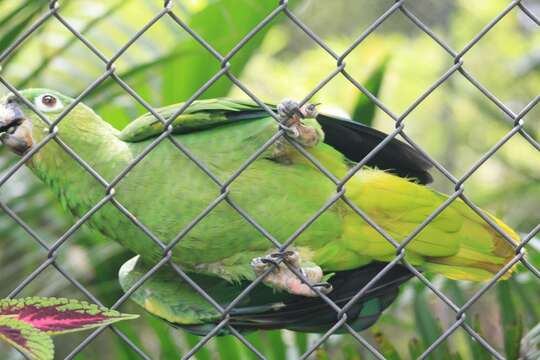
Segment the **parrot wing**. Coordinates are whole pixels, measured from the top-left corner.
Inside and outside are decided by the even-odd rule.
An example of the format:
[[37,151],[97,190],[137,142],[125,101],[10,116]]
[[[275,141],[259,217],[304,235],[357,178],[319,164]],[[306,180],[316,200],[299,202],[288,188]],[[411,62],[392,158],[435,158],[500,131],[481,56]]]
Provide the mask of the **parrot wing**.
[[[226,99],[196,100],[180,115],[171,124],[173,134],[184,134],[208,129],[240,121],[250,121],[269,118],[268,113],[258,105],[250,102]],[[359,162],[382,141],[386,138],[387,134],[364,125],[337,117],[324,114],[320,114],[316,117],[325,134],[324,142],[342,153],[345,157],[354,162]],[[423,155],[408,145],[396,139],[393,139],[365,164],[368,166],[384,170],[402,177],[411,178],[422,184],[430,183],[432,178],[428,171],[432,165]],[[137,142],[156,137],[164,131],[163,123],[150,113],[146,113],[132,122],[119,134],[120,139],[126,142]],[[163,119],[168,120],[179,109],[182,104],[177,104],[155,110]],[[276,110],[274,105],[267,104],[271,109]]]
[[[348,159],[358,163],[389,135],[359,123],[324,114],[320,114],[316,119],[321,125],[325,134],[325,142],[344,154]],[[428,171],[432,166],[425,156],[410,146],[396,139],[392,139],[366,163],[367,166],[389,171],[389,172],[402,177],[413,178],[422,184],[427,184],[432,182],[432,178]]]
[[[202,130],[243,120],[251,120],[263,118],[269,117],[265,110],[254,104],[242,101],[225,99],[209,99],[196,101],[189,106],[172,122],[173,134],[184,134]],[[162,122],[151,113],[146,113],[135,120],[125,127],[119,135],[120,139],[126,142],[138,142],[160,135],[164,130],[164,126]],[[183,104],[174,104],[162,108],[156,109],[156,113],[166,121],[177,112]]]
[[[276,329],[287,328],[291,330],[307,332],[324,332],[331,328],[338,320],[336,311],[320,298],[308,298],[284,292],[278,292],[260,283],[230,311],[230,324],[240,331],[251,331],[259,329]],[[148,311],[172,324],[198,335],[204,335],[211,331],[222,319],[222,314],[189,285],[170,267],[163,267],[147,280],[142,288],[135,291],[131,298]],[[357,332],[372,325],[397,296],[399,286],[413,276],[408,270],[398,265],[392,268],[355,303],[347,313],[349,323]],[[341,308],[362,288],[385,267],[384,263],[374,262],[358,269],[336,272],[329,280],[335,290],[327,296]],[[208,293],[221,307],[227,307],[251,283],[247,281],[232,283],[219,278],[193,273],[187,275]],[[121,286],[126,291],[153,267],[146,264],[137,255],[122,266],[119,276]],[[219,335],[224,335],[229,332],[224,328]]]

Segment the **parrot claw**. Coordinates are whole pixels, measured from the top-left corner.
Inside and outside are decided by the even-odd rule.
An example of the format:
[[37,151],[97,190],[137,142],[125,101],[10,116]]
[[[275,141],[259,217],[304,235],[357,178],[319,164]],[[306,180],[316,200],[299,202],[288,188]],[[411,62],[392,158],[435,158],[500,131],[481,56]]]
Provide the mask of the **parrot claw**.
[[281,103],[277,105],[277,111],[282,123],[287,126],[291,127],[299,123],[301,119],[306,118],[314,118],[318,115],[317,108],[318,104],[306,104],[300,108],[299,104],[295,101],[290,99],[284,99]]
[[289,99],[284,99],[281,103],[277,105],[277,109],[281,122],[288,127],[292,127],[300,122],[300,120],[303,116],[302,112],[301,112],[298,104],[296,101]]
[[314,297],[318,294],[301,280],[289,267],[296,269],[306,278],[312,287],[317,287],[322,293],[326,294],[332,291],[332,286],[328,283],[320,283],[323,276],[322,270],[319,266],[303,267],[300,266],[301,260],[297,251],[287,251],[283,253],[273,253],[263,257],[257,257],[252,260],[251,265],[257,276],[265,272],[270,268],[274,269],[262,280],[265,284],[271,287],[287,291],[292,294],[310,297]]
[[305,125],[302,121],[302,119],[315,119],[317,115],[317,104],[307,104],[301,107],[299,105],[296,101],[290,99],[286,99],[276,106],[282,124],[286,127],[287,135],[295,140],[302,145],[308,147],[312,147],[318,144],[321,139],[320,135],[311,127]]

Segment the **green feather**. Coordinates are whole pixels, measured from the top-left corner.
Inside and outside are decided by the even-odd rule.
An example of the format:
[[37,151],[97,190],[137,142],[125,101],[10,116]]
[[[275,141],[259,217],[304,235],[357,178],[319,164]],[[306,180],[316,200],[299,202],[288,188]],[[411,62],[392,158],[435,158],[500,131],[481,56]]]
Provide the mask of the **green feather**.
[[[275,251],[274,245],[230,205],[235,203],[278,241],[284,242],[336,195],[336,185],[291,146],[287,153],[287,162],[274,159],[275,145],[269,147],[223,190],[172,142],[166,138],[114,185],[114,203],[104,203],[87,221],[88,225],[140,255],[148,262],[160,261],[164,251],[132,221],[134,217],[165,244],[177,239],[178,234],[212,204],[212,210],[180,239],[172,251],[172,260],[191,273],[232,281],[252,280],[255,275],[249,264],[253,258]],[[184,146],[221,182],[227,182],[279,129],[277,122],[254,104],[224,99],[196,101],[173,121],[172,138]],[[454,279],[487,280],[509,261],[514,253],[512,247],[458,198],[434,219],[406,246],[406,259],[423,270],[437,272]],[[304,261],[319,264],[325,273],[357,269],[374,261],[392,261],[397,251],[387,240],[367,224],[342,200],[338,200],[297,237],[291,247],[299,251]],[[143,115],[121,132],[115,130],[84,104],[79,104],[58,124],[58,137],[108,182],[112,181],[142,153],[163,130],[163,125],[150,115]],[[361,209],[400,244],[448,198],[422,185],[382,170],[364,168],[346,183],[346,196]],[[80,219],[107,195],[106,189],[55,142],[51,141],[26,163],[37,176],[50,186],[66,209]],[[345,176],[354,162],[330,145],[322,142],[311,148],[305,148],[338,179]],[[167,309],[166,298],[143,305],[152,306],[155,312],[164,312],[163,318],[175,316],[199,318],[203,315]],[[33,139],[36,144],[48,135],[48,127],[21,104],[22,109],[33,124]],[[21,92],[32,102],[43,93],[55,94],[67,106],[73,100],[49,90],[35,89]],[[355,124],[325,116],[325,127],[333,121],[370,136]],[[168,120],[181,105],[175,105],[156,110]],[[488,215],[517,242],[520,237],[501,221]],[[303,124],[324,131],[316,120],[305,120]],[[201,310],[210,318],[218,315],[212,310],[204,306]],[[227,200],[214,204],[223,191],[227,191]],[[52,121],[60,114],[60,110],[46,113]],[[130,213],[127,217],[118,207]],[[398,143],[397,150],[406,146]]]

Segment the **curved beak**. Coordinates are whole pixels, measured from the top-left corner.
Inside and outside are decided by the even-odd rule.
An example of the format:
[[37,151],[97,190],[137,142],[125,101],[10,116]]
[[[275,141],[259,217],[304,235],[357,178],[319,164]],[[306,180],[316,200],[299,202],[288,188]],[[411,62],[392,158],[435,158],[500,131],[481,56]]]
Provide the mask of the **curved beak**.
[[0,141],[18,155],[24,155],[33,145],[31,120],[27,119],[17,103],[12,101],[7,101],[0,105]]

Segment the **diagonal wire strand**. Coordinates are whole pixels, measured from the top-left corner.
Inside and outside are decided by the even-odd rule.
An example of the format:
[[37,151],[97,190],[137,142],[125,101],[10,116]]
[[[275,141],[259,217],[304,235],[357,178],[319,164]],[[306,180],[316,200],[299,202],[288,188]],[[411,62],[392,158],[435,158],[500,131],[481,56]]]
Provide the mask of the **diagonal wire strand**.
[[[272,269],[261,275],[225,308],[217,303],[176,264],[172,260],[172,251],[185,236],[220,203],[225,202],[234,209],[280,251],[284,251],[329,208],[340,200],[396,248],[396,255],[380,273],[372,279],[341,309],[316,288],[312,288],[336,313],[336,323],[300,357],[305,360],[336,331],[342,327],[377,359],[385,359],[381,353],[347,324],[346,312],[356,302],[383,276],[399,262],[405,266],[438,297],[456,313],[456,320],[419,358],[425,359],[460,326],[475,339],[495,358],[504,359],[490,344],[465,323],[466,310],[495,284],[515,263],[520,262],[540,279],[540,273],[525,257],[525,247],[540,230],[540,224],[518,244],[464,194],[464,183],[510,139],[518,134],[540,152],[540,145],[524,128],[524,116],[539,102],[540,96],[535,97],[518,115],[514,113],[464,68],[466,54],[511,11],[521,11],[538,25],[538,17],[520,0],[514,0],[482,29],[461,51],[456,52],[407,8],[404,0],[398,0],[380,16],[340,55],[335,52],[289,9],[288,1],[283,0],[226,54],[222,55],[174,13],[172,0],[165,1],[162,9],[126,42],[110,59],[105,56],[66,20],[59,14],[60,2],[51,0],[47,11],[18,38],[0,54],[0,64],[50,18],[55,18],[104,63],[105,72],[82,92],[55,121],[51,122],[31,104],[26,104],[49,126],[49,135],[0,178],[0,187],[49,141],[56,142],[104,187],[105,196],[50,247],[5,204],[0,203],[0,207],[42,247],[48,252],[47,259],[13,290],[10,296],[14,296],[51,265],[94,302],[100,303],[95,297],[56,263],[56,252],[91,216],[107,203],[111,203],[164,251],[162,259],[118,299],[113,308],[120,306],[156,272],[168,263],[185,282],[223,314],[223,318],[198,344],[181,358],[190,358],[225,327],[261,360],[265,357],[242,334],[229,324],[229,313]],[[172,122],[180,115],[215,82],[226,77],[278,122],[278,116],[230,71],[231,62],[239,51],[261,30],[280,14],[284,15],[330,56],[336,60],[336,68],[318,84],[299,102],[302,106],[339,74],[343,76],[395,122],[396,130],[390,134],[362,160],[354,166],[344,178],[338,179],[312,155],[286,136],[285,128],[280,123],[280,129],[227,180],[222,181],[214,174],[172,135]],[[458,198],[462,200],[515,248],[516,256],[462,306],[458,307],[433,285],[425,276],[406,260],[406,246],[447,207]],[[419,152],[438,170],[455,185],[455,192],[399,244],[344,194],[347,182],[360,171],[366,163],[398,135]],[[404,120],[434,91],[455,73],[459,73],[473,85],[514,122],[512,129],[468,169],[460,179],[456,178],[404,133]],[[347,72],[345,58],[382,24],[399,10],[446,51],[454,60],[454,64],[399,116],[395,114]],[[269,147],[283,137],[330,180],[336,185],[336,193],[316,212],[312,215],[282,244],[240,207],[229,194],[228,187]],[[106,181],[57,136],[57,126],[65,116],[103,81],[111,78],[164,125],[164,130],[145,150],[110,182]],[[221,189],[221,193],[169,243],[165,244],[157,237],[115,198],[115,186],[143,159],[159,144],[166,139],[195,164]],[[116,74],[114,64],[142,35],[166,15],[221,63],[221,69],[200,88],[166,120],[133,89]],[[66,358],[74,358],[106,328],[99,328],[75,348]],[[150,359],[123,334],[114,328],[109,327],[133,350],[142,358]],[[26,103],[18,91],[0,75],[0,82]],[[310,286],[304,275],[291,268],[301,281]]]

